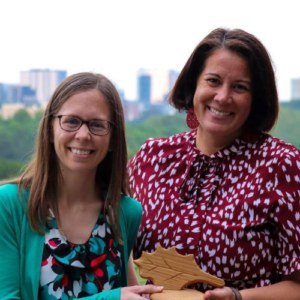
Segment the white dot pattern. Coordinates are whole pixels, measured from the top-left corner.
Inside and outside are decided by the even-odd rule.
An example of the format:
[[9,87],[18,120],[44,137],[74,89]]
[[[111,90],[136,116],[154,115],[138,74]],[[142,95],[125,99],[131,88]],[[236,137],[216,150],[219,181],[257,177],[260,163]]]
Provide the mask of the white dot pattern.
[[[141,202],[144,213],[134,250],[135,258],[140,257],[142,251],[153,252],[159,243],[165,248],[176,246],[177,251],[182,254],[193,254],[200,267],[205,271],[224,279],[227,285],[242,289],[269,285],[278,281],[281,275],[286,275],[300,269],[300,153],[295,147],[269,135],[263,134],[251,142],[237,139],[229,146],[219,151],[210,157],[204,155],[195,147],[196,129],[186,133],[179,134],[168,138],[150,139],[143,144],[140,150],[129,162],[129,179],[134,198]],[[204,284],[198,284],[193,287],[204,292],[209,287]]]

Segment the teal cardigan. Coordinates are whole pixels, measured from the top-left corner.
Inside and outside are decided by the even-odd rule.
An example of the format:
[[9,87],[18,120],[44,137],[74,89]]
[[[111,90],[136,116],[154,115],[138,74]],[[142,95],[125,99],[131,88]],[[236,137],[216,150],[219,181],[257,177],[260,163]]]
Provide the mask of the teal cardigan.
[[[18,186],[11,184],[0,186],[0,289],[0,299],[10,299],[37,300],[43,250],[44,246],[44,235],[33,231],[30,226],[26,213],[29,192],[26,190],[22,198],[23,208],[20,202],[18,192]],[[122,286],[127,286],[127,263],[137,234],[141,219],[142,213],[141,205],[134,199],[121,195],[120,218],[120,226],[124,245],[118,246],[122,256]],[[82,298],[88,300],[116,300],[120,299],[120,287],[109,291],[103,292],[93,296]]]

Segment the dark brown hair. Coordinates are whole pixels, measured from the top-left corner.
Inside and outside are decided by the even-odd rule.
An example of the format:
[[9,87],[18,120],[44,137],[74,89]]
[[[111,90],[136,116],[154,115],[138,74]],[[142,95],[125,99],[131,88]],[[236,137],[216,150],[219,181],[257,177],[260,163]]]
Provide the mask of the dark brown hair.
[[30,224],[33,230],[43,233],[49,213],[49,206],[50,202],[56,217],[59,218],[57,204],[57,198],[58,184],[62,179],[56,155],[50,140],[52,129],[53,116],[56,115],[64,103],[74,94],[81,91],[93,89],[97,89],[105,98],[110,107],[113,125],[110,143],[110,148],[112,149],[98,166],[96,177],[96,184],[101,190],[106,189],[106,206],[114,233],[116,238],[121,242],[121,235],[119,221],[120,195],[129,193],[126,176],[127,150],[125,135],[125,126],[123,110],[120,98],[118,93],[112,82],[102,75],[85,72],[72,75],[65,79],[57,88],[54,92],[47,106],[42,119],[40,123],[36,140],[36,148],[32,160],[21,177],[1,183],[14,183],[18,184],[20,188],[30,189],[30,195],[28,203],[28,216]]
[[230,30],[221,28],[218,28],[209,33],[197,46],[186,63],[178,78],[170,95],[169,101],[174,107],[180,111],[186,111],[193,108],[193,99],[196,88],[197,80],[204,68],[207,58],[215,51],[219,49],[226,49],[242,56],[248,62],[250,69],[252,78],[252,103],[251,112],[246,122],[247,128],[254,132],[266,132],[272,129],[277,120],[279,107],[278,97],[273,66],[269,55],[266,49],[260,41],[253,35],[239,29]]

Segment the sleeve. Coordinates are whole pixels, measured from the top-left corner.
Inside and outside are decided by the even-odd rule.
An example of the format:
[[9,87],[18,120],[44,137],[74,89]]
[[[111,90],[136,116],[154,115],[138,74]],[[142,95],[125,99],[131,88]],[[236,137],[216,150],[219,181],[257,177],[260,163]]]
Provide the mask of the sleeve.
[[1,186],[0,189],[0,257],[0,299],[21,299],[20,294],[20,282],[19,278],[20,274],[20,268],[19,247],[17,235],[18,227],[13,211],[12,200],[11,202],[12,195],[9,195],[5,186]]
[[129,257],[131,252],[133,248],[134,243],[136,239],[142,217],[142,208],[141,204],[137,201],[131,198],[131,202],[129,207],[127,216],[125,222],[126,223],[127,239],[128,259]]
[[[119,300],[120,298],[121,288],[117,288],[109,291],[102,292],[93,296],[85,297],[81,298],[79,299],[85,300]],[[75,299],[73,300],[78,299],[80,298],[73,298]]]
[[129,259],[133,246],[137,236],[142,217],[142,207],[140,203],[134,199],[126,196],[122,196],[121,208],[123,211],[124,220],[127,240],[124,244],[125,246],[127,243],[127,260]]
[[283,275],[288,275],[300,269],[300,156],[297,150],[294,155],[288,155],[279,161],[275,188],[274,192],[277,199],[273,217],[278,229],[278,240],[277,244],[278,252],[278,256],[277,271]]

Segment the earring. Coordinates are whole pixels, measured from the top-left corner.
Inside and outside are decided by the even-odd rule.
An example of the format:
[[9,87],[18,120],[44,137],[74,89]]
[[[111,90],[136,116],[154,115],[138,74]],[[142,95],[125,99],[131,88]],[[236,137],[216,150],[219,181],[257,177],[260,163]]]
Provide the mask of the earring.
[[198,121],[194,111],[194,109],[190,109],[187,114],[186,119],[187,126],[192,129],[194,129],[198,127],[199,125],[199,121]]

